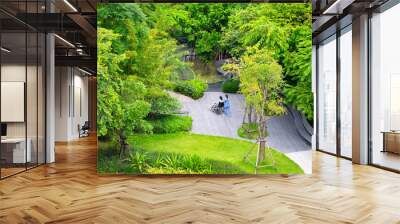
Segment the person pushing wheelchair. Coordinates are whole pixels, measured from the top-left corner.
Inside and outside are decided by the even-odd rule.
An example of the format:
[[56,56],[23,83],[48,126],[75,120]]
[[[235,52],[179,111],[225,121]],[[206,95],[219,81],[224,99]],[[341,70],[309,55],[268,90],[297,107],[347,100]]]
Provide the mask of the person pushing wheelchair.
[[225,99],[221,96],[219,96],[219,100],[218,103],[213,104],[211,108],[211,111],[217,114],[221,114],[223,113],[227,116],[231,115],[230,114],[230,102],[228,96],[229,95],[225,95]]

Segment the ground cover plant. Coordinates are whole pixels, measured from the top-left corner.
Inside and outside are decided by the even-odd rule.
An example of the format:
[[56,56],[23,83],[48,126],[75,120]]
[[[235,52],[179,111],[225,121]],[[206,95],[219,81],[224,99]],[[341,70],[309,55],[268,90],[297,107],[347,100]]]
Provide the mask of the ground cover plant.
[[[259,127],[257,123],[243,123],[241,127],[237,130],[239,136],[243,138],[253,140],[257,140],[260,134],[259,131]],[[264,133],[266,136],[263,137],[267,137],[267,134],[266,132]]]

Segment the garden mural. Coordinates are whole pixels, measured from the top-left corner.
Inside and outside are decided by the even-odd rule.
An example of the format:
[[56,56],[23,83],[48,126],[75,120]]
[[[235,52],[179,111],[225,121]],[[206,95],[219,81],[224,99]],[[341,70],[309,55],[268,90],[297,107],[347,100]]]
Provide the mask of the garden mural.
[[98,168],[98,173],[151,174],[298,174],[305,173],[304,161],[311,163],[311,154],[302,154],[311,148],[309,136],[313,115],[313,95],[311,89],[311,4],[230,4],[214,3],[210,4],[136,3],[98,4],[98,78],[97,87]]

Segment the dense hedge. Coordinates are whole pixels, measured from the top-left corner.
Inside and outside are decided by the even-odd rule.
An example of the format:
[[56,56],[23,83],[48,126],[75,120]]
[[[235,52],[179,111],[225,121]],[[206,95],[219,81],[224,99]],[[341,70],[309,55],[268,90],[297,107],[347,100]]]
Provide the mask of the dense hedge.
[[190,97],[194,99],[198,99],[201,98],[208,87],[207,83],[203,82],[205,81],[197,80],[187,80],[183,81],[180,81],[176,83],[174,90],[177,92]]
[[222,91],[225,93],[237,93],[239,90],[240,81],[236,79],[229,79],[225,81],[222,86]]
[[190,131],[192,127],[192,118],[188,116],[169,115],[167,116],[163,116],[159,118],[150,120],[149,122],[153,127],[152,131],[156,134],[170,133],[185,132]]

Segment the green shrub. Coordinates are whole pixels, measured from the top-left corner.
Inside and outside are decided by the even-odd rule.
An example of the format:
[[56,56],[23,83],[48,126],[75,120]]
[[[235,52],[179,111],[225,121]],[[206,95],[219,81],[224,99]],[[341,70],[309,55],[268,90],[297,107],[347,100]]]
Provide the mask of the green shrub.
[[158,153],[160,154],[152,153],[147,153],[141,149],[137,149],[130,154],[129,160],[130,167],[136,173],[145,174],[143,173],[158,174],[205,174],[216,173],[216,171],[212,169],[212,166],[209,161],[200,157],[196,155],[183,155],[174,153],[170,154]]
[[163,116],[156,119],[153,119],[149,121],[150,123],[153,127],[153,133],[161,134],[164,133],[171,133],[186,132],[191,130],[192,128],[192,118],[188,116],[169,115],[167,116]]
[[111,141],[99,141],[98,146],[98,152],[97,171],[100,173],[116,173],[114,174],[123,173],[130,173],[137,172],[137,170],[132,168],[126,161],[119,158],[119,154],[118,149],[119,145],[117,142]]
[[129,158],[130,166],[135,170],[140,173],[144,173],[149,166],[149,157],[147,153],[145,152],[140,152],[137,151],[130,153]]
[[197,80],[192,80],[178,81],[175,86],[174,91],[190,97],[194,99],[198,99],[201,98],[208,87],[207,83],[206,83],[203,81],[199,80],[195,79]]
[[222,91],[225,93],[237,93],[239,90],[240,81],[236,79],[229,79],[225,81],[222,86]]
[[258,138],[259,133],[258,128],[258,124],[256,123],[244,123],[237,131],[238,135],[243,138],[255,140]]
[[167,115],[176,113],[180,108],[181,110],[181,105],[179,101],[175,98],[170,95],[165,91],[161,89],[154,88],[150,93],[148,97],[147,98],[151,104],[151,107],[150,116],[152,116]]
[[164,173],[169,174],[180,173],[184,173],[189,174],[187,173],[205,174],[214,173],[211,164],[210,166],[210,161],[203,159],[197,155],[192,155],[170,154],[163,154],[156,158],[160,161],[154,161],[151,168],[146,171],[152,173]]

